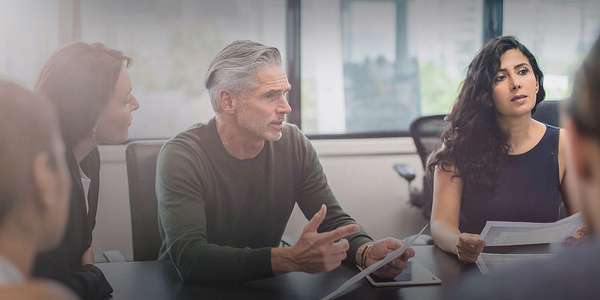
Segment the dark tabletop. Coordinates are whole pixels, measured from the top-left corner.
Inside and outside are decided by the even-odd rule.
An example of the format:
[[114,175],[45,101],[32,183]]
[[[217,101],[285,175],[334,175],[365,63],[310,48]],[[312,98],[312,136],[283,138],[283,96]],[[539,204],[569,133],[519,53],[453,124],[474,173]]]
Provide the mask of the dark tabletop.
[[[114,289],[113,299],[146,299],[150,300],[159,299],[319,299],[327,295],[359,271],[354,267],[343,265],[331,273],[316,274],[292,273],[267,279],[250,282],[240,285],[229,284],[213,285],[185,285],[180,282],[175,269],[168,261],[151,261],[145,262],[104,263],[97,265],[105,274]],[[433,246],[414,246],[416,254],[414,259],[442,280],[442,285],[403,287],[392,287],[378,288],[372,287],[365,279],[355,285],[354,289],[337,299],[439,299],[446,288],[456,283],[467,273],[474,272],[478,273],[476,265],[461,264],[454,256],[446,253]],[[514,251],[511,247],[491,248],[486,248],[486,252],[510,253],[514,252],[544,252],[551,249],[545,246],[521,247],[519,251]]]

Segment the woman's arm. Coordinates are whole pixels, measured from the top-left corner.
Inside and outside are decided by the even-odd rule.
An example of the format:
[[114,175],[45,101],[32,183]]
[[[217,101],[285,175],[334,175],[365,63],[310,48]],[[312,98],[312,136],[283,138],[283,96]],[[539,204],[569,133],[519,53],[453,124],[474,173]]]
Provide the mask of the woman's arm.
[[456,254],[456,244],[460,235],[459,226],[459,218],[461,195],[463,186],[462,181],[459,177],[454,177],[455,173],[453,169],[446,171],[440,167],[436,167],[434,174],[434,178],[433,201],[431,219],[431,231],[434,242],[438,247],[447,252]]
[[479,235],[459,232],[459,217],[463,184],[461,179],[455,176],[455,168],[446,171],[439,167],[435,169],[434,180],[434,186],[433,203],[431,221],[432,234],[435,244],[443,250],[450,253],[456,254],[459,260],[464,262],[471,263],[475,262],[485,245]]

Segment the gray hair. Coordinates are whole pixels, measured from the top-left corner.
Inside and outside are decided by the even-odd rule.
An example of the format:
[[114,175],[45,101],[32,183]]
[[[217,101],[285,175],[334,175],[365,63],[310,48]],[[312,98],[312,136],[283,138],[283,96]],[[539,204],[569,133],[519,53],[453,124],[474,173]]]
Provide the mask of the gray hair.
[[233,42],[220,51],[216,56],[210,65],[206,74],[205,86],[209,92],[211,104],[215,112],[219,111],[219,106],[218,101],[221,90],[228,90],[237,93],[241,92],[244,88],[249,88],[252,84],[253,77],[257,69],[265,66],[274,64],[281,65],[281,55],[277,48],[266,46],[257,42],[246,40],[239,40]]

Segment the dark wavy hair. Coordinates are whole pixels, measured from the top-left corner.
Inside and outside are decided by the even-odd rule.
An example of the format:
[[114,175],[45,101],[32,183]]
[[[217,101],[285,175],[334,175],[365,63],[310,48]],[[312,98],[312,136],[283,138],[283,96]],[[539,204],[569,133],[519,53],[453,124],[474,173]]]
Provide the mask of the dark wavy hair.
[[499,163],[509,151],[508,136],[500,127],[497,118],[497,112],[493,99],[493,91],[494,79],[500,67],[501,56],[508,50],[517,49],[527,57],[539,84],[539,88],[532,114],[540,102],[545,98],[545,91],[543,85],[543,75],[533,54],[513,36],[502,36],[489,41],[479,52],[468,66],[467,75],[462,85],[457,99],[447,119],[449,125],[442,134],[442,147],[431,155],[428,165],[428,171],[431,175],[437,166],[448,172],[454,167],[455,174],[468,184],[480,184],[484,187],[492,188],[499,172]]

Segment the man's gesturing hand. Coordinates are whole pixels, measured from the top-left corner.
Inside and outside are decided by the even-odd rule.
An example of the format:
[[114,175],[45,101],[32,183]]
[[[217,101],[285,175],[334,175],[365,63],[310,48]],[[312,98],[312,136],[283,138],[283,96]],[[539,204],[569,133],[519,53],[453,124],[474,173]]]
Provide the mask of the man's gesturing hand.
[[346,257],[349,246],[349,242],[343,238],[356,233],[359,231],[359,226],[355,224],[346,225],[329,232],[320,233],[316,232],[328,213],[324,204],[304,228],[303,232],[296,244],[288,248],[275,248],[272,252],[272,268],[275,273],[298,271],[312,273],[332,271],[337,268]]

